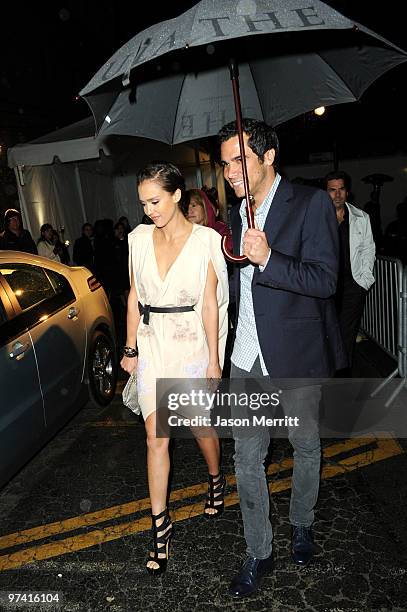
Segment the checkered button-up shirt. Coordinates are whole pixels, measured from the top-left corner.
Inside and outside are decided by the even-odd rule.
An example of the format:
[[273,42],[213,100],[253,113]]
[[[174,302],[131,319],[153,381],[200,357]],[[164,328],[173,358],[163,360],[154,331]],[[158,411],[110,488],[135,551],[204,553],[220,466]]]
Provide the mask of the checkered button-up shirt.
[[[235,342],[231,358],[233,364],[243,370],[250,372],[257,357],[259,356],[263,375],[269,375],[264,362],[258,338],[255,320],[251,285],[255,268],[254,264],[250,263],[240,269],[240,302]],[[256,226],[263,232],[266,219],[272,204],[273,199],[281,179],[281,175],[277,174],[272,186],[261,206],[256,210],[255,215]],[[241,202],[240,213],[242,220],[242,227],[240,248],[242,252],[243,237],[248,227],[246,211],[246,202],[245,199]]]

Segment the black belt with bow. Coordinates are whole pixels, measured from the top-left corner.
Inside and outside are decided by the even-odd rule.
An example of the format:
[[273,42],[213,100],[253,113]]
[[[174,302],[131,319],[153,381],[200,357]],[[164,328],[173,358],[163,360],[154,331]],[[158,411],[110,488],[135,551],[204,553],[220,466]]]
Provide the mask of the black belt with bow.
[[150,312],[155,313],[177,313],[190,312],[194,310],[194,305],[190,306],[168,307],[156,307],[149,305],[143,305],[138,301],[139,314],[143,316],[143,324],[149,325]]

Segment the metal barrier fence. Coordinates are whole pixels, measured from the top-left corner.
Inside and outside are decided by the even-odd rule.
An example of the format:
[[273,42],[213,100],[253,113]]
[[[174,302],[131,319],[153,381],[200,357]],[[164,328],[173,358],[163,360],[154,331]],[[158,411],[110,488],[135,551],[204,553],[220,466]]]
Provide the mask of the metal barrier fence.
[[377,256],[374,273],[375,281],[367,296],[366,302],[361,324],[362,331],[382,348],[385,352],[396,360],[397,367],[379,387],[374,391],[373,396],[378,393],[394,378],[398,375],[402,378],[399,384],[386,403],[386,407],[392,402],[404,386],[407,386],[407,266],[404,270],[401,262],[397,259],[381,256]]
[[404,270],[403,279],[401,298],[402,302],[400,328],[401,326],[401,336],[402,340],[400,350],[400,374],[407,382],[407,265]]
[[401,332],[401,308],[402,304],[401,295],[403,279],[403,266],[399,260],[387,257],[377,256],[374,272],[375,282],[368,293],[362,318],[361,327],[365,334],[377,343],[383,350],[398,362],[399,356],[399,347],[402,343]]

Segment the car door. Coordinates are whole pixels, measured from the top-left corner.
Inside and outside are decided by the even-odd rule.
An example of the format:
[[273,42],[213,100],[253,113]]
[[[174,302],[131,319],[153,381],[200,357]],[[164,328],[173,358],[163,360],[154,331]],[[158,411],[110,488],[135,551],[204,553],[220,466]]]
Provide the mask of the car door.
[[4,484],[32,455],[40,444],[45,428],[44,408],[33,344],[24,320],[14,310],[5,289],[2,276],[0,273],[0,485]]
[[24,263],[19,264],[13,277],[8,276],[7,280],[27,322],[27,326],[34,346],[44,401],[46,427],[51,427],[64,422],[74,411],[81,391],[86,347],[86,332],[84,318],[81,312],[80,299],[78,299],[68,279],[58,272],[47,268]]

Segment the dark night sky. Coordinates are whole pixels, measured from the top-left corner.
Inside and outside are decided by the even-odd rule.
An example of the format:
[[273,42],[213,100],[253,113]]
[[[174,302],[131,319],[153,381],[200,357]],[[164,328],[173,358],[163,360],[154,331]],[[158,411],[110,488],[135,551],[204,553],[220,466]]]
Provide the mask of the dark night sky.
[[[89,115],[85,101],[75,99],[78,92],[116,49],[138,32],[155,22],[174,17],[195,4],[197,0],[168,2],[164,4],[146,3],[146,8],[141,9],[141,2],[126,3],[101,0],[97,2],[63,2],[13,3],[2,15],[2,57],[0,85],[0,143],[10,146],[18,142],[24,142]],[[372,152],[372,145],[378,154],[407,149],[405,121],[405,96],[403,84],[406,80],[407,68],[407,63],[393,70],[370,87],[360,102],[330,108],[321,120],[309,115],[293,120],[279,128],[280,135],[289,141],[290,161],[305,160],[309,152],[331,150],[334,137],[341,155],[350,156]],[[403,48],[407,48],[404,32],[403,1],[390,0],[386,3],[345,0],[331,0],[326,2],[346,15],[369,27]]]

